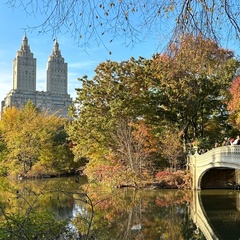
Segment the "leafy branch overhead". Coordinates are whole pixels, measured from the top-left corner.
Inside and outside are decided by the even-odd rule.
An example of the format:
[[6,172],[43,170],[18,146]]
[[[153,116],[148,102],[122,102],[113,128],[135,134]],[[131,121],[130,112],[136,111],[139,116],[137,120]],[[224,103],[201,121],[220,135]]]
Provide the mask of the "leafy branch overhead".
[[43,17],[38,26],[26,26],[26,28],[37,29],[39,33],[52,32],[55,37],[59,32],[68,33],[82,46],[87,47],[91,39],[96,41],[100,44],[105,45],[112,42],[117,38],[121,37],[126,45],[133,45],[149,36],[155,37],[159,38],[159,42],[163,42],[164,38],[167,42],[178,41],[179,37],[188,33],[195,35],[201,34],[205,37],[209,37],[219,42],[223,36],[238,39],[240,31],[239,20],[239,8],[240,4],[238,1],[226,0],[184,0],[180,1],[166,0],[156,1],[158,0],[98,0],[84,1],[74,0],[62,1],[48,0],[44,1],[32,0],[27,1],[15,0],[9,0],[5,3],[10,7],[14,8],[19,7],[26,11],[27,15],[36,17],[39,13]]

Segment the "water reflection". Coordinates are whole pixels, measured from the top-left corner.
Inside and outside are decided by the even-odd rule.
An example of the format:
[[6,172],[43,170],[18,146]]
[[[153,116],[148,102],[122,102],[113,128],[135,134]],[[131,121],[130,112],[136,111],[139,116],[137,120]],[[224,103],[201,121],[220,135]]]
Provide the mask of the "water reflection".
[[[24,214],[25,209],[29,207],[28,203],[36,203],[36,208],[40,211],[45,211],[49,209],[55,212],[58,218],[67,218],[74,228],[78,230],[80,233],[85,234],[90,230],[90,235],[96,236],[100,240],[118,240],[145,239],[143,240],[172,239],[206,239],[201,231],[197,231],[197,227],[192,220],[192,216],[190,210],[195,200],[192,191],[168,190],[152,190],[148,189],[144,190],[126,189],[104,189],[94,184],[86,185],[76,183],[73,178],[67,178],[65,179],[51,179],[43,181],[39,180],[35,181],[29,181],[18,183],[4,183],[5,190],[0,191],[0,204],[4,207],[5,211],[15,212]],[[81,183],[86,183],[86,179],[81,179]],[[205,203],[204,198],[202,203]]]
[[240,191],[232,190],[204,190],[198,193],[200,200],[205,216],[207,216],[206,220],[207,220],[209,225],[214,232],[215,236],[216,237],[212,239],[235,240],[239,240],[240,238]]
[[195,226],[189,217],[188,207],[191,200],[192,191],[164,190],[140,190],[142,191],[131,189],[116,189],[111,192],[112,197],[109,198],[109,192],[104,192],[104,190],[98,188],[98,193],[92,187],[90,193],[93,204],[92,205],[88,202],[80,201],[76,201],[76,206],[75,211],[79,211],[80,215],[75,212],[73,221],[78,230],[83,233],[86,232],[87,227],[83,222],[90,222],[91,214],[91,207],[94,206],[94,218],[91,228],[93,236],[97,236],[100,239],[127,239],[125,240],[134,239],[204,239],[200,233],[197,237],[195,230]]

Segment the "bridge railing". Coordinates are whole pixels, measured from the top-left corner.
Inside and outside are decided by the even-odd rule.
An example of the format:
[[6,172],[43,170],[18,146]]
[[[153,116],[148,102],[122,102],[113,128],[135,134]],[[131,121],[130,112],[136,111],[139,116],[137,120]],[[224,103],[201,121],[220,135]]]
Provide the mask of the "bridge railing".
[[204,153],[200,154],[197,153],[197,150],[194,155],[189,155],[189,166],[192,167],[198,167],[212,163],[213,164],[219,162],[239,163],[240,165],[240,145],[230,145],[226,146],[223,146],[214,148]]

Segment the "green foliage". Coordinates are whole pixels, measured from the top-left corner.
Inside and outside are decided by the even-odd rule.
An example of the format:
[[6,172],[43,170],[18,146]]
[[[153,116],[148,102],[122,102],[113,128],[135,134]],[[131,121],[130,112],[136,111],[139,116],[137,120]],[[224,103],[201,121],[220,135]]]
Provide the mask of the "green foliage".
[[[24,182],[7,181],[7,178],[2,178],[0,182],[0,239],[10,239],[14,240],[27,239],[43,239],[47,240],[64,239],[74,239],[74,233],[68,224],[70,220],[66,217],[60,216],[56,209],[65,208],[71,198],[70,196],[63,194],[58,185],[60,180],[54,181],[28,181]],[[74,185],[70,180],[64,180],[61,185],[61,190]]]
[[57,239],[65,232],[71,232],[66,228],[67,222],[66,220],[59,221],[61,220],[56,220],[56,216],[51,212],[36,212],[33,209],[28,215],[24,216],[15,212],[14,214],[1,212],[4,216],[5,220],[0,222],[0,239],[18,240],[21,239],[40,239],[44,240]]
[[[144,126],[147,131],[144,137],[140,138],[136,132],[140,133],[138,126],[147,113],[153,112],[154,105],[151,109],[147,104],[150,100],[150,92],[147,90],[151,88],[151,76],[148,61],[142,58],[136,60],[132,58],[128,61],[118,63],[108,61],[99,65],[96,70],[96,75],[92,80],[88,80],[86,76],[81,79],[83,88],[77,90],[77,94],[76,103],[79,108],[73,109],[73,115],[77,119],[68,125],[67,131],[74,145],[73,150],[76,158],[88,157],[94,165],[93,161],[99,162],[110,161],[112,165],[120,162],[128,168],[134,171],[142,171],[143,166],[147,167],[145,159],[153,151],[150,146],[144,145],[143,140],[146,142],[152,139],[151,126],[146,123]],[[140,157],[139,153],[142,153]]]
[[[8,174],[15,175],[30,176],[35,175],[48,174],[47,169],[50,169],[50,172],[56,174],[69,171],[73,166],[73,156],[67,144],[67,136],[63,127],[66,122],[66,120],[40,111],[29,101],[23,109],[17,109],[14,107],[6,109],[2,115],[2,118],[0,122],[0,129],[2,142],[6,148],[7,152],[4,157],[4,166],[8,168]],[[45,171],[36,172],[36,167],[41,165]]]
[[3,176],[7,174],[7,165],[6,167],[5,162],[7,155],[8,151],[6,145],[3,140],[2,137],[1,130],[0,133],[0,176]]
[[[182,132],[183,141],[187,142],[197,137],[208,137],[207,127],[211,125],[208,123],[214,119],[218,122],[222,130],[227,124],[227,111],[225,103],[229,96],[229,88],[235,73],[239,64],[233,57],[233,53],[229,50],[220,48],[215,42],[209,39],[204,39],[202,36],[194,37],[190,35],[182,39],[180,45],[172,44],[170,54],[158,55],[154,57],[155,61],[156,75],[162,80],[158,87],[159,94],[164,94],[168,100],[167,105],[162,106],[165,110],[169,126],[173,126]],[[211,134],[210,139],[215,138]]]
[[[117,63],[109,61],[99,64],[95,71],[95,75],[91,81],[85,76],[81,79],[82,87],[77,90],[76,106],[72,110],[73,121],[67,125],[67,131],[73,144],[73,152],[77,159],[84,157],[89,159],[86,172],[91,175],[89,170],[96,173],[100,169],[121,165],[137,176],[143,176],[142,172],[147,172],[150,179],[154,169],[163,159],[170,168],[174,170],[185,165],[189,145],[195,138],[209,140],[208,144],[210,148],[218,137],[224,137],[232,130],[227,121],[228,117],[226,102],[229,98],[229,87],[239,64],[234,58],[233,53],[229,50],[220,48],[215,42],[200,35],[196,37],[188,35],[181,39],[179,44],[174,43],[170,47],[170,51],[162,54],[157,54],[148,60],[143,58],[136,59],[132,58],[130,60]],[[216,135],[216,131],[223,135]]]

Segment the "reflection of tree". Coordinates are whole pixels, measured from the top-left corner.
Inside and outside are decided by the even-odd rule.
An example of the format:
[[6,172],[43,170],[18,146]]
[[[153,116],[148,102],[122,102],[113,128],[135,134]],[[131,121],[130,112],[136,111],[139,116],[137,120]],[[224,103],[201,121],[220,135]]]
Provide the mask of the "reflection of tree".
[[[93,210],[87,202],[79,201],[76,203],[84,207],[84,215],[75,217],[73,221],[80,232],[86,232],[87,227],[84,217],[86,217],[86,211],[90,215],[92,210],[94,211],[94,215],[91,232],[91,235],[95,236],[99,239],[107,240],[108,239],[156,239],[160,237],[167,239],[190,239],[193,235],[194,226],[188,215],[188,204],[191,200],[191,191],[176,191],[172,190],[166,191],[160,191],[156,192],[147,190],[143,191],[126,189],[116,190],[110,192],[105,189],[96,188],[92,186],[88,188],[88,195],[92,200],[94,206]],[[159,205],[159,202],[165,202],[165,205]],[[83,227],[85,222],[85,228]]]
[[59,213],[61,213],[61,209],[65,209],[65,212],[71,212],[73,201],[71,203],[71,198],[63,194],[59,191],[55,191],[58,186],[57,181],[54,185],[52,181],[41,181],[14,182],[0,182],[0,239],[59,239],[59,235],[66,234],[70,235],[72,234],[67,224],[68,222],[67,216],[62,216],[59,219]]
[[165,191],[160,193],[156,198],[156,204],[160,207],[168,207],[174,204],[183,204],[183,203],[187,204],[191,202],[192,198],[192,191],[188,191],[186,195],[186,191],[175,191],[167,190]]
[[35,201],[38,211],[53,211],[58,215],[62,217],[68,217],[69,212],[71,212],[73,207],[73,197],[69,197],[60,190],[66,189],[67,187],[76,188],[78,185],[74,183],[74,179],[68,178],[62,179],[56,178],[58,179],[41,180],[37,180],[18,182],[4,181],[1,178],[0,191],[0,198],[1,206],[5,206],[5,211],[15,213],[17,212],[22,213]]
[[191,201],[192,191],[170,190],[157,190],[115,189],[105,188],[92,184],[79,188],[79,184],[74,183],[74,178],[58,179],[60,178],[43,181],[32,181],[9,183],[2,183],[2,187],[9,190],[7,192],[0,191],[0,198],[1,206],[5,212],[19,213],[24,215],[29,206],[28,203],[32,204],[35,201],[36,210],[40,213],[51,211],[55,213],[58,219],[68,218],[72,220],[71,224],[79,231],[80,235],[93,236],[100,240],[117,239],[115,240],[142,239],[189,239],[193,238],[194,230],[194,226],[189,216],[187,204]]

